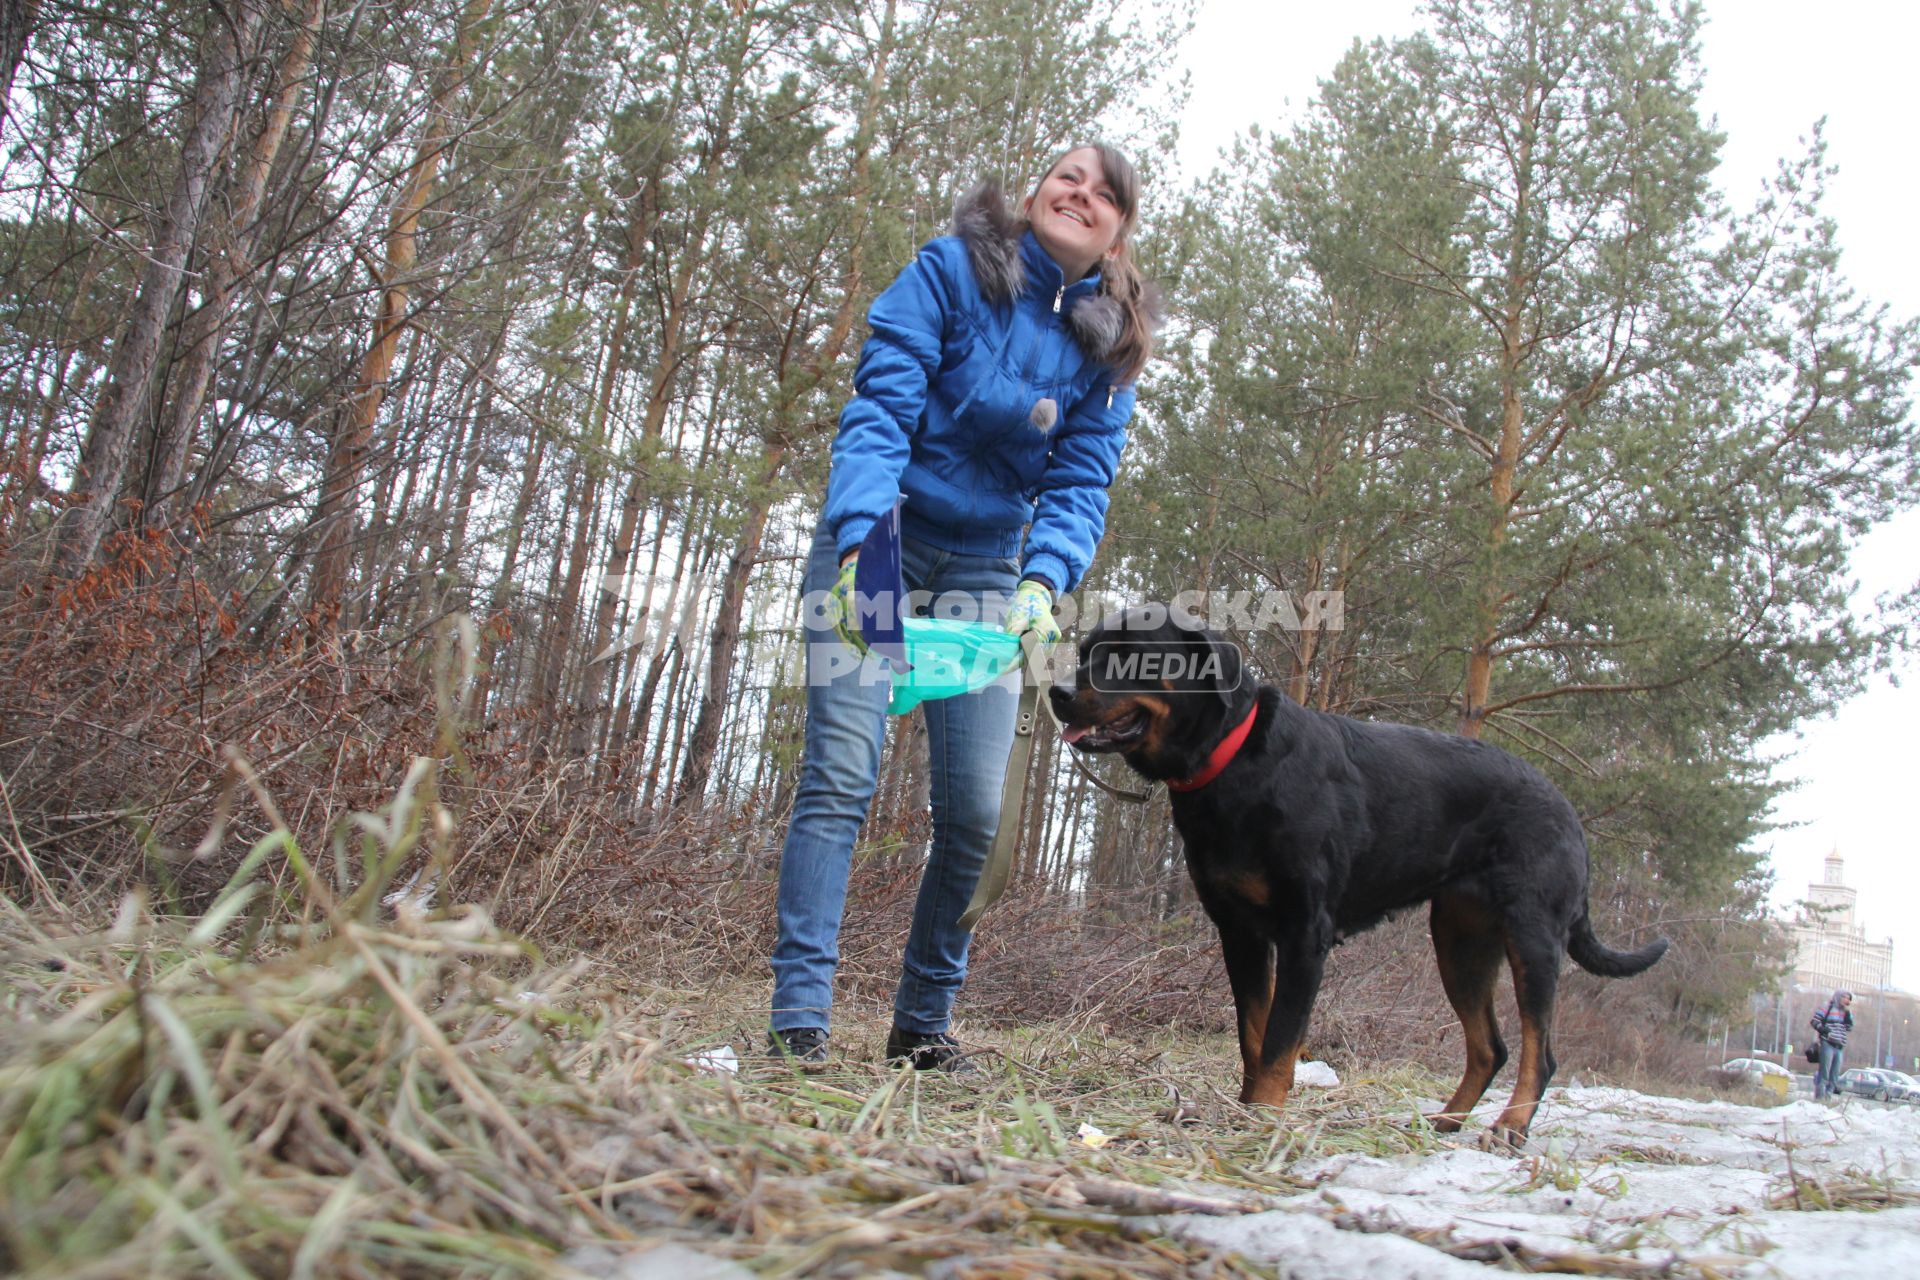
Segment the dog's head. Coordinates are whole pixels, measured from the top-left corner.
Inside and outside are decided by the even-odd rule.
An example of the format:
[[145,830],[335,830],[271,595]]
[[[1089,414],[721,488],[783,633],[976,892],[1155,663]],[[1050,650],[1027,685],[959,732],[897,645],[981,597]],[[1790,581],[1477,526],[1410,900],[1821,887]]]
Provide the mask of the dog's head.
[[1165,606],[1145,604],[1110,615],[1080,641],[1074,685],[1055,684],[1049,695],[1067,742],[1082,752],[1118,753],[1141,775],[1153,779],[1186,778],[1197,772],[1216,743],[1245,715],[1255,696],[1236,645],[1211,630],[1181,620]]

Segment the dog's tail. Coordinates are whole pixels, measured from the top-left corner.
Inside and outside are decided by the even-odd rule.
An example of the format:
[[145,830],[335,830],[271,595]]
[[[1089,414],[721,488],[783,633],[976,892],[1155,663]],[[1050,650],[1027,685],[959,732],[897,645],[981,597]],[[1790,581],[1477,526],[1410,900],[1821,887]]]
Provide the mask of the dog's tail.
[[1569,953],[1574,961],[1587,971],[1598,976],[1616,978],[1632,976],[1649,968],[1664,955],[1670,944],[1668,939],[1661,937],[1636,950],[1628,952],[1615,951],[1600,942],[1594,934],[1588,914],[1584,910],[1573,925],[1569,940]]

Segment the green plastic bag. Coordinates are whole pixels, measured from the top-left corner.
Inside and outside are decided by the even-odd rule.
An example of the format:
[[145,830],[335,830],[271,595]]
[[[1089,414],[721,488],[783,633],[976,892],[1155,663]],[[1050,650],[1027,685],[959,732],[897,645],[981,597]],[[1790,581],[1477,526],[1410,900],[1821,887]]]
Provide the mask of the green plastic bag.
[[991,626],[940,619],[908,618],[903,620],[907,660],[913,665],[909,672],[892,672],[893,687],[888,711],[896,716],[908,713],[921,703],[982,688],[1020,665],[1022,652],[1019,637]]

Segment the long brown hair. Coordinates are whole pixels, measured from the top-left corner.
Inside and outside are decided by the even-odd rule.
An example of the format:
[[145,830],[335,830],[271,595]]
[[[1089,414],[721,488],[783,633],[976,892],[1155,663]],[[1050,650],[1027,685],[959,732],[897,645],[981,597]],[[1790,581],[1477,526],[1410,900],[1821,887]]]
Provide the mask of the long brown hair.
[[[1158,315],[1158,293],[1143,280],[1131,253],[1131,237],[1138,223],[1140,181],[1136,168],[1122,150],[1104,143],[1076,143],[1057,154],[1049,163],[1028,198],[1028,206],[1047,176],[1073,151],[1092,148],[1098,155],[1103,178],[1112,191],[1123,220],[1114,245],[1100,265],[1101,291],[1120,304],[1125,319],[1120,336],[1108,358],[1122,384],[1134,381],[1150,357]],[[1020,226],[1023,231],[1030,225],[1023,206]]]

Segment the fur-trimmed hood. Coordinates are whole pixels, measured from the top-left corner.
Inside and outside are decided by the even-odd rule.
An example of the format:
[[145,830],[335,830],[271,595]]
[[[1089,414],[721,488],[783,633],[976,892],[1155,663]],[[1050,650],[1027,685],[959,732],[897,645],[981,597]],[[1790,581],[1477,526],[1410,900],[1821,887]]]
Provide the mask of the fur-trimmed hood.
[[[1026,230],[997,182],[986,179],[960,197],[955,206],[951,232],[964,243],[983,297],[998,305],[1023,295],[1029,283],[1021,245]],[[1077,344],[1090,359],[1106,364],[1125,331],[1124,305],[1106,292],[1104,282],[1096,280],[1091,290],[1081,294],[1065,312],[1064,319]],[[1143,282],[1142,301],[1152,326],[1157,329],[1160,321],[1160,292],[1151,283]]]

